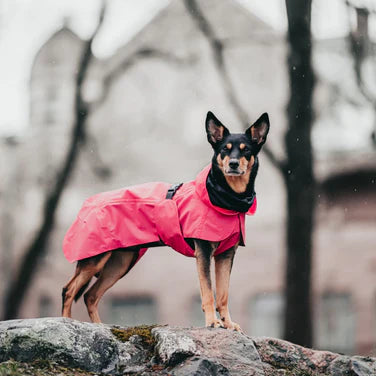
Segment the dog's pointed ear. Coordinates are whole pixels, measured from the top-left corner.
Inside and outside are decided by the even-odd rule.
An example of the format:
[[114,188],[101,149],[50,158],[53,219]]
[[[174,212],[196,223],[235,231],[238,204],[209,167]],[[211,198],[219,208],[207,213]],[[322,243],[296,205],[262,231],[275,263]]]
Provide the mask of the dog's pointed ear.
[[261,146],[265,143],[270,126],[268,114],[267,113],[263,113],[257,121],[246,130],[246,135],[251,138],[251,140]]
[[220,142],[228,135],[230,134],[230,133],[226,127],[217,119],[213,113],[209,111],[207,114],[205,125],[206,128],[207,138],[210,144],[214,147]]

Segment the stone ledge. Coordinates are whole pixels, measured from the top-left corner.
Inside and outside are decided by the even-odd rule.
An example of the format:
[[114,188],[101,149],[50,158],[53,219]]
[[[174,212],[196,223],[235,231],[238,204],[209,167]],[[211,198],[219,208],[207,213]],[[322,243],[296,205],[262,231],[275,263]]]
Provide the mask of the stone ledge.
[[87,373],[119,375],[129,374],[146,375],[228,375],[245,376],[258,375],[262,376],[289,375],[305,376],[310,375],[352,375],[357,376],[376,375],[376,359],[356,356],[352,357],[329,352],[312,350],[282,340],[263,337],[252,338],[242,334],[224,329],[200,328],[182,328],[163,326],[124,328],[83,322],[62,318],[43,318],[39,319],[13,320],[0,322],[0,369],[8,364],[10,359],[17,362],[36,365],[49,362],[60,367],[55,374],[61,374],[61,366],[70,369],[79,369]]

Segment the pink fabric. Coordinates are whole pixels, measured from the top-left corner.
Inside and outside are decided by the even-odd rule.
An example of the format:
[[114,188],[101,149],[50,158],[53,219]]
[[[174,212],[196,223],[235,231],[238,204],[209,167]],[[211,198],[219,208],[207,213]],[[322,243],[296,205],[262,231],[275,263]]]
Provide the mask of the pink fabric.
[[[195,238],[212,241],[221,242],[215,254],[221,253],[233,246],[239,241],[242,246],[245,241],[245,214],[217,207],[211,204],[206,187],[206,181],[211,165],[201,171],[195,180],[183,184],[176,193],[172,199],[164,199],[170,184],[161,182],[148,183],[94,195],[85,201],[75,221],[69,229],[63,241],[63,250],[67,259],[71,262],[97,255],[112,249],[122,248],[161,241],[183,255],[194,257],[194,251],[183,238]],[[253,215],[256,210],[257,204],[256,199],[246,215]],[[148,250],[144,247],[140,252],[139,258]]]

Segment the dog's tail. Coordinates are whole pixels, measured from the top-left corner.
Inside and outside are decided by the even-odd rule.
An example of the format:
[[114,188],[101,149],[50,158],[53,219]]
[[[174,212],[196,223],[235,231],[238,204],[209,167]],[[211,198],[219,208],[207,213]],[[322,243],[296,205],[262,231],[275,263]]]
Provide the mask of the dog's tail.
[[74,298],[74,301],[77,302],[83,294],[89,285],[91,281],[92,278],[90,278],[88,282],[83,285],[77,293]]

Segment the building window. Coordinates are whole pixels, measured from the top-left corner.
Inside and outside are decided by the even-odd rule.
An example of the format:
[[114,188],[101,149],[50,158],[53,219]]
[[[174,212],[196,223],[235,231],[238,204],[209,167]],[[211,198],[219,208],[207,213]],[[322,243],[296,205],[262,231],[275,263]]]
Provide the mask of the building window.
[[124,326],[131,326],[156,324],[157,320],[157,309],[155,301],[152,297],[145,296],[145,297],[112,298],[109,307],[109,321],[113,324]]
[[355,345],[355,314],[352,306],[351,295],[347,293],[324,293],[320,299],[318,315],[316,321],[316,346],[321,349],[348,354],[353,353]]
[[283,309],[284,303],[282,294],[278,292],[274,292],[270,293],[261,293],[254,296],[251,300],[249,306],[249,316],[248,333],[253,336],[265,336],[277,338],[281,338],[283,334],[282,332],[283,318]]
[[49,317],[53,316],[53,303],[50,297],[46,296],[41,296],[39,300],[39,317]]

